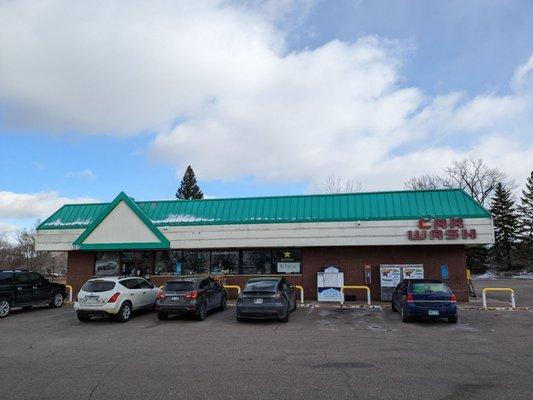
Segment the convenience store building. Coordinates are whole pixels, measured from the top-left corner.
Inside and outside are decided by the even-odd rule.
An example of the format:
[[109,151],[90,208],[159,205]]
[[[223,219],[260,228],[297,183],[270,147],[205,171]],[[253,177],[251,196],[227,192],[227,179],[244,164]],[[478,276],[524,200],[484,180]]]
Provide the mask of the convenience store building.
[[66,204],[37,227],[36,250],[68,252],[67,284],[73,285],[75,294],[86,280],[94,276],[115,275],[133,275],[148,276],[157,286],[179,275],[204,274],[224,275],[227,284],[243,285],[253,275],[284,275],[294,284],[303,286],[306,299],[317,300],[317,274],[332,266],[343,272],[345,285],[368,285],[374,300],[382,299],[383,266],[422,267],[424,278],[445,278],[460,302],[469,300],[465,267],[467,246],[478,246],[493,243],[494,237],[492,220],[489,212],[463,191],[458,189],[432,190],[220,199],[145,201],[135,201],[122,192],[110,203]]

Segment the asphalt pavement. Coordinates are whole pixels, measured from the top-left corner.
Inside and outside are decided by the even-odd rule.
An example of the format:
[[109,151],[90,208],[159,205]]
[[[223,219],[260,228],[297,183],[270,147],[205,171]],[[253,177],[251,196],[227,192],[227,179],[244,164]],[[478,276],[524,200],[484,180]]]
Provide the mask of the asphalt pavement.
[[159,322],[154,313],[140,313],[124,325],[105,318],[81,324],[70,306],[55,310],[45,308],[15,312],[0,322],[0,398],[12,400],[23,399],[268,399],[471,399],[533,399],[533,313],[529,311],[498,311],[464,310],[457,325],[443,321],[401,322],[399,315],[391,311],[301,307],[293,314],[289,323],[267,322],[236,323],[234,308],[210,314],[203,323],[182,317]]

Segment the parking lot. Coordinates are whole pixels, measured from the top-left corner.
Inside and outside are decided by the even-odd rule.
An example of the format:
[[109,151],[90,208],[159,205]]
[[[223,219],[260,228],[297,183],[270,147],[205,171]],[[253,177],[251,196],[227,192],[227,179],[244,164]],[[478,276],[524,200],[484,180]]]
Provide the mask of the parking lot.
[[533,313],[529,311],[492,311],[464,310],[457,325],[439,321],[425,321],[405,324],[391,311],[301,307],[292,315],[290,323],[268,322],[236,323],[233,308],[211,314],[203,323],[182,317],[162,322],[151,312],[139,314],[123,325],[106,319],[80,323],[70,305],[58,310],[45,309],[15,312],[0,322],[0,384],[3,399],[120,399],[210,398],[223,399],[304,399],[325,398],[348,399],[412,398],[439,399],[475,399],[498,398],[530,399],[533,388]]

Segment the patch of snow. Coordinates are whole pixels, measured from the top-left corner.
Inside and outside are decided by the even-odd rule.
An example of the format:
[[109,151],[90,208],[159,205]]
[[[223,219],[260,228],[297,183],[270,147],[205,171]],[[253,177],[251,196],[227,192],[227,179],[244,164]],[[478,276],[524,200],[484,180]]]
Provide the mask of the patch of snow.
[[59,217],[58,219],[45,223],[44,226],[63,227],[68,226],[89,225],[92,221],[92,219],[78,220],[77,220],[70,222],[63,222]]
[[533,272],[523,271],[519,272],[521,273],[511,275],[511,278],[514,279],[518,279],[533,280]]
[[186,214],[171,214],[164,219],[158,220],[152,220],[152,223],[156,224],[177,223],[190,222],[188,223],[195,222],[212,222],[216,220],[212,218],[204,218]]
[[494,271],[486,271],[485,273],[477,275],[474,275],[473,274],[472,279],[476,280],[477,279],[498,279],[498,277],[495,273]]

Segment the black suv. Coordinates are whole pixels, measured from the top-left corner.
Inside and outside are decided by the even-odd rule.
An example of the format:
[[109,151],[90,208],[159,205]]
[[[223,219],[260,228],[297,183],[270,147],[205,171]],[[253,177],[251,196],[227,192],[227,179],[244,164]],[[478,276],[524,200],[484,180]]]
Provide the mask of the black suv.
[[227,295],[223,286],[216,282],[212,277],[185,277],[167,282],[163,288],[157,295],[156,307],[157,315],[160,320],[166,320],[169,314],[190,314],[195,316],[199,320],[205,319],[206,315],[209,310],[216,309],[222,310],[226,309]]
[[47,304],[53,308],[62,307],[66,294],[66,286],[61,284],[53,283],[38,273],[25,270],[0,270],[0,318],[7,317],[12,307],[21,307],[24,309],[30,308],[34,305],[43,304]]

